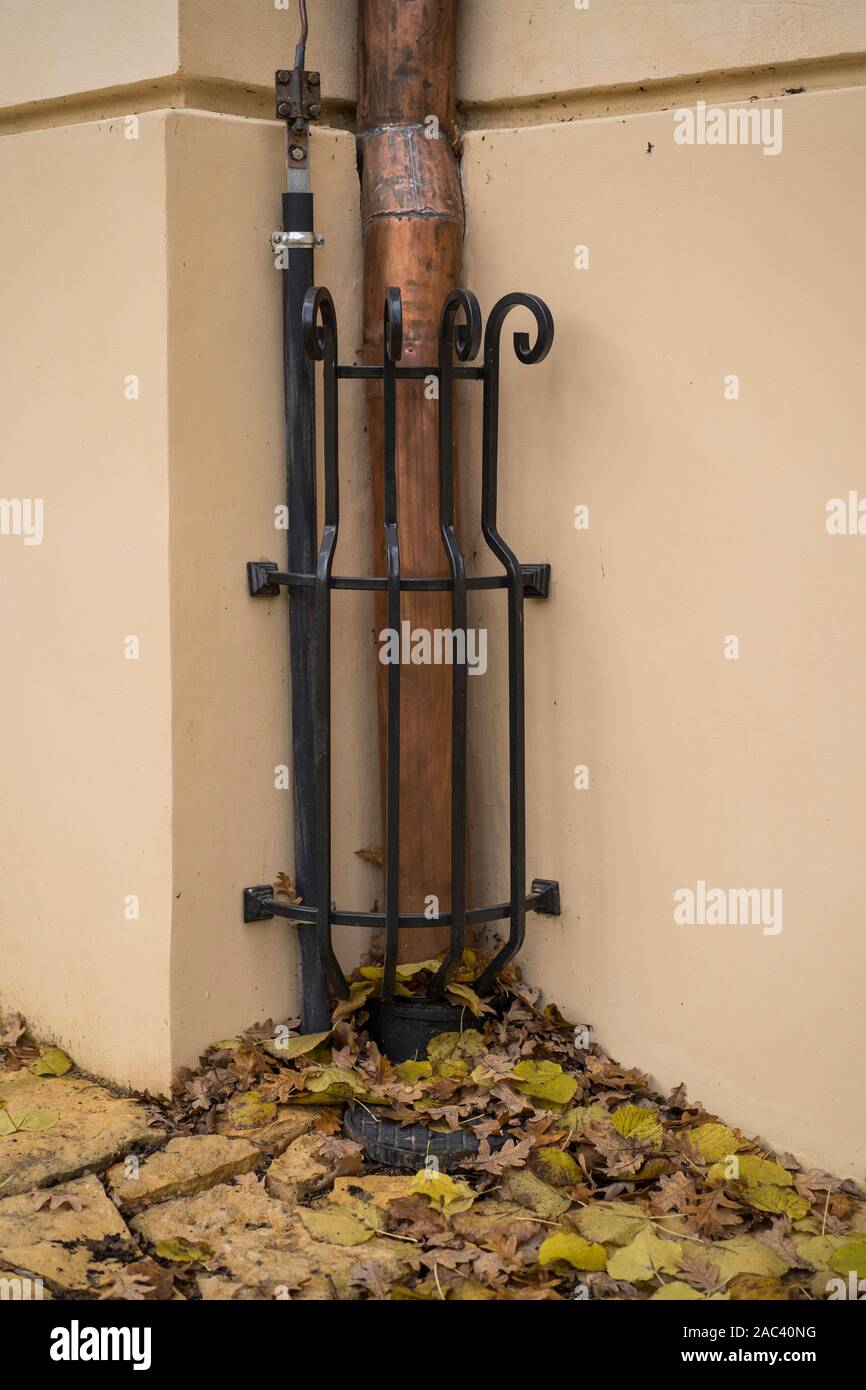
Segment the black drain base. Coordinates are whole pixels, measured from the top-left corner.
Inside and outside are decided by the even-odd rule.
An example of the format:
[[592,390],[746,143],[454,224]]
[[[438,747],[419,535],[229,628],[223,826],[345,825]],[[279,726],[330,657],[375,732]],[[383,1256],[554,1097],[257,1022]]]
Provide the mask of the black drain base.
[[432,1002],[421,1000],[396,1000],[386,1003],[376,1000],[369,1003],[369,1031],[382,1053],[395,1063],[410,1060],[426,1060],[427,1044],[436,1035],[443,1032],[459,1032],[466,1027],[466,1009],[446,1002]]
[[[343,1136],[364,1145],[365,1157],[369,1163],[387,1166],[414,1173],[424,1169],[430,1159],[436,1161],[430,1166],[442,1171],[448,1171],[458,1166],[462,1160],[472,1156],[478,1151],[478,1141],[470,1130],[463,1129],[447,1134],[436,1133],[421,1125],[402,1126],[399,1122],[377,1118],[375,1114],[357,1106],[347,1110],[343,1122]],[[498,1136],[490,1140],[491,1148],[499,1147],[503,1141]]]
[[[346,1137],[363,1144],[367,1162],[416,1173],[427,1166],[448,1172],[477,1153],[480,1143],[469,1126],[447,1133],[438,1133],[421,1124],[407,1125],[378,1116],[376,1107],[353,1106],[346,1110],[342,1130]],[[375,1000],[369,1002],[369,1032],[383,1054],[393,1063],[427,1059],[427,1043],[440,1033],[458,1033],[466,1030],[466,1008],[441,1001],[432,1002],[424,999],[401,1000],[386,1002]],[[497,1135],[489,1138],[490,1149],[499,1149],[505,1141],[505,1136]]]

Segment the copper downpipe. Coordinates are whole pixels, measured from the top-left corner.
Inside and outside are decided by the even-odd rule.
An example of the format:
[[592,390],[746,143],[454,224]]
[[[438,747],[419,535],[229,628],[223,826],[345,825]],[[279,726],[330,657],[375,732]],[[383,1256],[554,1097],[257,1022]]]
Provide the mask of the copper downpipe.
[[[438,318],[446,294],[459,285],[464,216],[457,161],[455,110],[456,0],[359,0],[359,48],[358,141],[364,248],[364,361],[381,363],[383,302],[389,285],[402,290],[404,330],[403,366],[437,362]],[[445,912],[450,906],[450,742],[451,672],[447,666],[402,666],[401,671],[401,815],[400,912],[423,912],[433,896]],[[397,438],[398,517],[402,570],[405,576],[449,574],[439,526],[437,404],[423,380],[399,383]],[[367,409],[374,504],[374,552],[381,574],[383,559],[381,382],[369,383]],[[450,595],[444,593],[403,593],[402,614],[414,630],[451,627]],[[430,958],[448,946],[448,928],[432,927],[401,932],[400,960]],[[384,754],[385,685],[380,679],[378,705],[380,754]],[[385,628],[384,596],[377,596],[376,633]]]

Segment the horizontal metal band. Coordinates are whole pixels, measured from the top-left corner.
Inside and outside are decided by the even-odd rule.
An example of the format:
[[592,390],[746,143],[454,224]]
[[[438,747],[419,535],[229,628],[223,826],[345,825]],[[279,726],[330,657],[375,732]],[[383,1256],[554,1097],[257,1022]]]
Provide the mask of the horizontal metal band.
[[[385,577],[348,576],[331,576],[330,587],[334,589],[364,591],[385,591],[389,584]],[[444,577],[404,577],[400,579],[400,589],[419,591],[450,591],[453,587],[453,579]],[[270,575],[271,581],[289,587],[313,587],[316,582],[316,575],[292,574],[277,572]],[[507,579],[504,575],[470,578],[465,581],[467,589],[496,589],[507,587]]]
[[[318,920],[317,908],[304,905],[295,905],[274,897],[271,884],[244,890],[244,921],[249,922],[262,921],[277,917],[300,924],[316,925]],[[547,915],[560,915],[559,884],[549,880],[534,880],[531,893],[525,899],[525,910],[538,912]],[[329,915],[330,925],[383,929],[386,922],[386,914],[381,912],[367,912],[333,909]],[[468,909],[466,913],[466,924],[473,926],[510,918],[512,905],[506,902],[484,907]],[[451,922],[451,912],[442,912],[434,920],[423,914],[399,914],[399,929],[419,929],[436,925],[448,926]]]
[[[343,365],[337,367],[337,378],[342,379],[382,379],[384,368],[380,365]],[[425,379],[432,376],[438,378],[441,373],[438,365],[423,366],[394,367],[393,372],[397,379]],[[459,379],[482,380],[484,376],[484,368],[476,367],[454,366],[453,376]]]
[[[248,562],[248,584],[252,596],[277,597],[281,586],[292,589],[315,587],[316,575],[280,571],[273,562],[266,561]],[[550,578],[550,565],[527,563],[521,565],[524,598],[548,597]],[[329,582],[330,589],[357,591],[387,591],[388,579],[382,576],[355,576],[331,575]],[[416,577],[401,577],[399,583],[400,591],[445,592],[453,590],[453,580],[450,576]],[[503,589],[508,587],[508,578],[504,575],[468,577],[465,581],[467,590],[474,591]]]

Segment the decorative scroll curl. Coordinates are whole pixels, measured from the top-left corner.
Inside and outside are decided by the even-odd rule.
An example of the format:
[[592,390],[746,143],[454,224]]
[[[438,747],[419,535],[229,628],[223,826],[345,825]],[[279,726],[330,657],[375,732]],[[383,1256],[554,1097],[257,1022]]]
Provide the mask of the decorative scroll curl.
[[[482,317],[478,300],[471,291],[456,289],[450,293],[444,302],[440,317],[439,332],[440,365],[452,349],[456,350],[457,357],[461,362],[472,361],[477,355],[481,344],[482,330]],[[462,311],[463,322],[456,324],[457,314]]]
[[512,308],[519,306],[527,308],[534,316],[537,330],[535,343],[531,344],[528,333],[516,332],[513,336],[513,347],[518,360],[527,365],[539,363],[548,355],[554,341],[554,321],[548,306],[537,296],[521,292],[513,292],[500,299],[493,308],[488,318],[485,334],[485,357],[498,360],[500,349],[500,340],[505,320]]
[[332,297],[328,289],[323,287],[311,287],[307,292],[304,300],[302,312],[302,330],[305,349],[309,358],[314,361],[323,361],[327,350],[330,359],[336,363],[338,355],[336,311]]

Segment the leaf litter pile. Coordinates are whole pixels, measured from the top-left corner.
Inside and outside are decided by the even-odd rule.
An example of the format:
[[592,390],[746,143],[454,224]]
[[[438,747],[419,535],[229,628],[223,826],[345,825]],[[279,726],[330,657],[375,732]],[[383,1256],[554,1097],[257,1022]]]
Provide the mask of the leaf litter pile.
[[[359,1247],[350,1278],[355,1297],[385,1299],[597,1299],[768,1300],[826,1298],[853,1271],[866,1278],[866,1195],[855,1182],[801,1167],[791,1155],[775,1154],[688,1099],[681,1084],[666,1098],[653,1091],[641,1071],[620,1067],[551,1005],[543,1009],[514,966],[504,971],[496,997],[483,1003],[470,988],[482,961],[478,952],[467,951],[449,998],[465,1006],[465,1028],[433,1038],[425,1057],[393,1065],[366,1033],[368,1001],[380,990],[381,966],[362,966],[351,979],[351,997],[336,1008],[330,1032],[299,1036],[297,1020],[275,1027],[271,1020],[208,1049],[198,1070],[181,1073],[169,1102],[152,1101],[153,1119],[175,1135],[248,1132],[253,1140],[292,1106],[324,1106],[306,1143],[316,1177],[294,1189],[305,1228],[313,1239]],[[346,1105],[407,1126],[421,1123],[437,1133],[468,1127],[479,1141],[477,1153],[448,1174],[430,1160],[413,1177],[364,1161],[360,1146],[339,1136]],[[382,1235],[402,1244],[401,1274],[390,1278],[384,1266],[364,1257],[364,1242]],[[398,967],[398,997],[423,993],[439,961]],[[249,1173],[238,1184],[261,1181]]]

